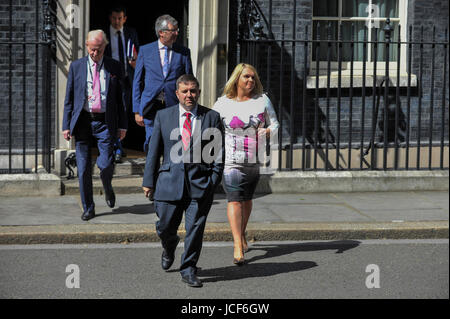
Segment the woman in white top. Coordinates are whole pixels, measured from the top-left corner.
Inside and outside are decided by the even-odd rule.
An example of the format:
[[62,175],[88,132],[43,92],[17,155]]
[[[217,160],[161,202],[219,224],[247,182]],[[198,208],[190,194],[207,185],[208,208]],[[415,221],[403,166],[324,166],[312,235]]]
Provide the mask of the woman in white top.
[[251,212],[253,195],[259,179],[258,144],[266,145],[260,142],[270,136],[271,131],[277,130],[279,125],[271,101],[263,92],[263,88],[256,70],[252,65],[242,63],[237,65],[225,86],[222,97],[218,99],[213,108],[220,113],[225,129],[225,164],[223,184],[228,199],[227,212],[228,218],[232,231],[234,242],[234,263],[241,266],[244,262],[244,254],[248,249],[248,244],[245,237],[245,231]]

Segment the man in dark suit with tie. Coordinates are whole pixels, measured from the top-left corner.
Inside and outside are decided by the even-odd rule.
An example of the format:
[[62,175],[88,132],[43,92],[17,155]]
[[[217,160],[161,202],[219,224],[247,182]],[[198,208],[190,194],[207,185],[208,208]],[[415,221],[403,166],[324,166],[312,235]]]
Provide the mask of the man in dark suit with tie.
[[[163,250],[161,265],[163,269],[167,271],[173,263],[175,250],[179,241],[177,231],[182,219],[183,211],[185,211],[185,222],[186,236],[184,242],[184,252],[182,256],[180,269],[182,280],[192,287],[201,287],[202,283],[197,276],[197,263],[201,252],[203,236],[207,216],[211,207],[215,188],[220,182],[224,166],[223,157],[224,153],[223,128],[219,113],[208,108],[197,104],[200,92],[198,81],[193,75],[183,75],[176,82],[176,94],[180,103],[168,108],[158,111],[155,118],[155,123],[149,147],[143,181],[143,190],[147,197],[154,196],[156,213],[160,220],[156,223],[157,234],[161,239]],[[157,169],[160,159],[163,154],[163,164]]]
[[155,30],[159,39],[156,41],[141,47],[136,64],[133,86],[133,111],[135,114],[135,121],[141,126],[145,126],[146,134],[146,140],[144,146],[144,151],[147,151],[154,124],[155,116],[158,110],[177,104],[178,100],[175,93],[176,89],[176,81],[178,77],[184,74],[193,74],[190,53],[189,49],[175,43],[178,35],[178,23],[174,18],[169,15],[163,15],[158,18],[155,23]]
[[[134,121],[134,114],[132,111],[132,89],[134,74],[134,70],[136,66],[136,61],[139,50],[139,42],[136,30],[124,25],[127,21],[127,16],[125,7],[119,6],[115,6],[110,11],[109,16],[110,26],[105,30],[109,40],[109,43],[106,47],[105,52],[105,56],[111,57],[121,63],[125,67],[124,92],[125,105],[129,119],[128,126],[128,136],[130,133],[130,129],[134,131],[136,124]],[[126,155],[123,150],[121,140],[117,138],[115,146],[115,159],[116,163],[120,163],[122,161],[122,157]],[[125,142],[127,144],[128,137]]]
[[86,42],[88,56],[82,58],[71,63],[68,75],[62,127],[64,138],[69,141],[73,135],[75,139],[76,149],[76,159],[78,172],[81,200],[83,207],[82,220],[88,220],[95,217],[95,205],[93,199],[91,153],[92,139],[96,142],[99,152],[97,164],[100,170],[100,175],[105,193],[106,204],[111,208],[115,206],[115,195],[111,183],[113,175],[114,163],[113,147],[116,137],[122,139],[126,136],[127,124],[127,119],[123,102],[122,83],[124,68],[120,63],[111,58],[104,56],[104,51],[108,41],[105,33],[100,29],[89,32]]

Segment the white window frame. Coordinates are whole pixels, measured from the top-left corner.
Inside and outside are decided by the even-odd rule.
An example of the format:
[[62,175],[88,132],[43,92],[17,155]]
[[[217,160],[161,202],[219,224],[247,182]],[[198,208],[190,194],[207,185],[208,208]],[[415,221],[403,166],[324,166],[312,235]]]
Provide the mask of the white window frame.
[[[346,22],[357,21],[380,21],[384,25],[386,18],[355,17],[342,17],[342,0],[335,0],[339,2],[338,17],[312,17],[313,22],[316,21],[341,21]],[[401,32],[400,36],[403,43],[406,39],[407,33],[407,18],[408,0],[399,0],[399,18],[390,18],[391,24],[397,22],[401,27]],[[367,49],[366,74],[369,75],[373,75],[374,64],[371,60],[372,48],[373,44],[368,43]],[[402,44],[401,46],[400,61],[400,72],[405,75],[406,71],[406,45]],[[317,72],[316,67],[316,61],[314,61],[315,55],[311,45],[310,52],[310,76],[315,76]],[[363,61],[354,61],[353,63],[354,75],[362,74],[363,70]],[[350,74],[351,65],[351,61],[341,61],[342,75]],[[385,61],[377,61],[377,75],[384,75],[385,71]],[[326,61],[319,61],[319,74],[322,75],[326,74],[328,66]],[[330,67],[333,74],[337,73],[339,63],[336,61],[330,61]],[[397,70],[397,61],[389,62],[389,72],[391,73]],[[371,33],[369,29],[367,33],[368,39],[366,40],[371,41]],[[372,0],[369,0],[369,5],[372,5]],[[322,44],[322,50],[326,47]],[[395,42],[391,45],[397,45]]]

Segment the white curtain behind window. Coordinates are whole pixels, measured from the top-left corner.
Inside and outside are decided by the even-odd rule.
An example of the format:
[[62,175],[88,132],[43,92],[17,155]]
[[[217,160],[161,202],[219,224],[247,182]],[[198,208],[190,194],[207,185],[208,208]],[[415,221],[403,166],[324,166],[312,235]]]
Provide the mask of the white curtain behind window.
[[[342,12],[339,16],[339,0],[315,0],[313,10],[314,16],[321,17],[339,17],[343,18],[360,17],[369,17],[368,10],[373,8],[380,18],[398,18],[399,14],[398,9],[398,0],[372,0],[372,7],[368,7],[370,4],[369,0],[342,0]],[[317,39],[319,33],[321,41],[328,39],[328,34],[334,40],[338,39],[339,26],[342,25],[342,39],[346,41],[364,41],[364,35],[366,31],[366,40],[373,40],[384,41],[385,37],[384,26],[384,22],[379,22],[379,29],[368,29],[365,21],[322,21],[313,21],[313,39]],[[353,47],[354,61],[363,61],[364,53],[364,48],[363,43],[354,43]],[[345,43],[342,49],[342,61],[351,61],[351,44]],[[328,45],[322,42],[320,53],[320,61],[327,61],[328,53]],[[330,61],[337,61],[338,57],[338,46],[333,43],[330,49]],[[385,61],[385,45],[380,43],[377,52],[377,61]],[[390,50],[390,61],[396,61],[398,57],[396,45],[391,45]],[[398,41],[398,23],[391,22],[391,26],[395,28],[392,34],[392,41]],[[313,61],[315,61],[315,49],[318,44],[313,44]],[[367,58],[372,55],[371,61],[375,60],[373,54],[366,53]],[[368,44],[367,49],[373,51],[373,45]],[[328,27],[331,23],[331,28],[328,32]],[[316,30],[319,24],[319,31]]]

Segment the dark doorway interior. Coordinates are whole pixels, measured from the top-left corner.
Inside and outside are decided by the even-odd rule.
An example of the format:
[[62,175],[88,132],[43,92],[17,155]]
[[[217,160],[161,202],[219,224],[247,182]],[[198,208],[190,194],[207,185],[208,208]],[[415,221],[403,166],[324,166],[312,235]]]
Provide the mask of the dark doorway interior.
[[[127,20],[126,25],[135,28],[138,34],[139,40],[141,46],[157,40],[157,37],[154,28],[155,20],[160,16],[164,14],[169,14],[175,18],[179,23],[180,33],[177,41],[184,45],[187,45],[186,28],[188,20],[188,0],[141,1],[133,0],[124,1],[98,0],[90,0],[90,30],[101,29],[106,30],[110,24],[108,16],[110,8],[113,6],[120,5],[126,8],[127,12]],[[126,149],[141,151],[145,140],[145,130],[134,122],[134,116],[130,109],[128,113],[130,119],[128,132],[123,144]]]

